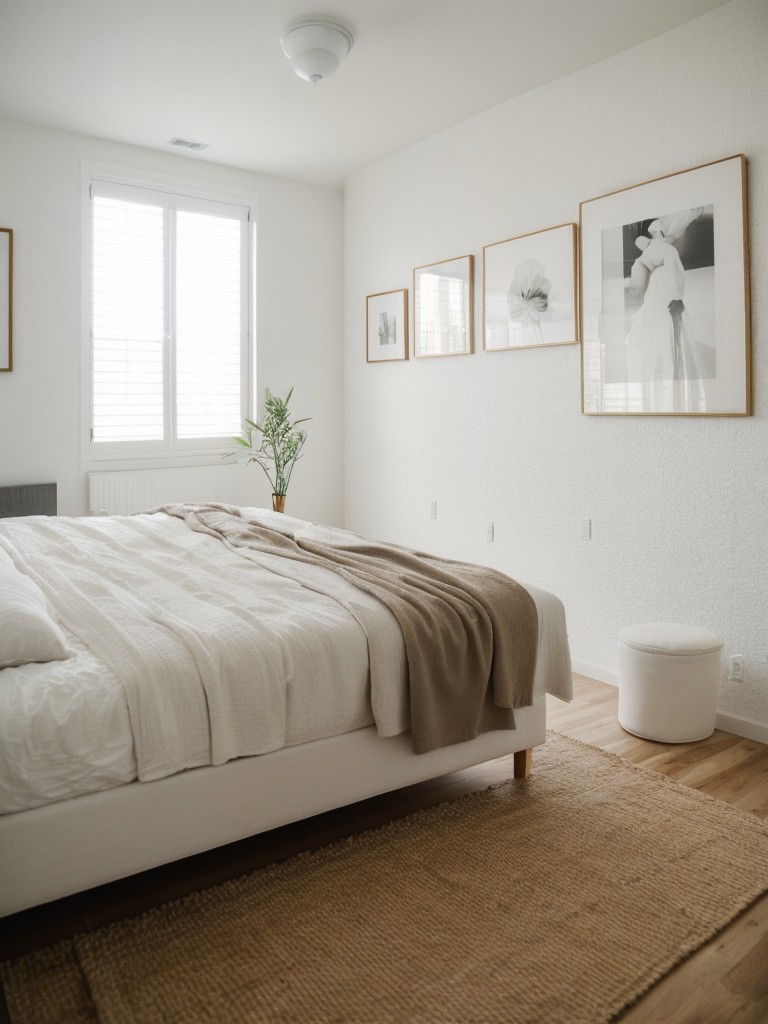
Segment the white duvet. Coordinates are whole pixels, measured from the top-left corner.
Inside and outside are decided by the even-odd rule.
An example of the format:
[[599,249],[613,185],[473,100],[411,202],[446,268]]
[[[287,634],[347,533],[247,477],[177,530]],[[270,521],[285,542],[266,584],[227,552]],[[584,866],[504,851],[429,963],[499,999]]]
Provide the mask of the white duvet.
[[[41,586],[76,655],[67,661],[5,669],[0,672],[0,813],[15,811],[140,779],[150,780],[188,768],[256,754],[376,724],[380,735],[396,735],[408,728],[405,656],[399,626],[386,607],[331,572],[263,556],[242,557],[213,538],[190,531],[181,520],[160,514],[89,519],[41,518],[3,521],[0,544],[18,567]],[[562,604],[553,596],[529,587],[539,610],[539,656],[535,689],[570,697],[570,672]],[[313,590],[319,572],[334,596]]]

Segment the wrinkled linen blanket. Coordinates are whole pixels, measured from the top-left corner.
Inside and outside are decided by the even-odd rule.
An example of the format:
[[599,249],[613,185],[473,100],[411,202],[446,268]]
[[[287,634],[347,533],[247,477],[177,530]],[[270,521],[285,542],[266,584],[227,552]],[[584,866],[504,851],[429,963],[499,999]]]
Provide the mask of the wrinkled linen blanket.
[[[380,736],[396,736],[411,728],[404,639],[396,618],[384,603],[326,567],[264,551],[236,547],[211,534],[189,530],[183,520],[162,513],[135,516],[96,518],[37,517],[2,521],[0,543],[17,567],[42,586],[51,612],[80,652],[75,660],[3,670],[4,752],[14,759],[9,786],[21,771],[30,786],[9,811],[138,779],[147,781],[189,769],[375,724]],[[527,586],[538,611],[538,651],[533,693],[571,698],[571,670],[563,605],[553,594]],[[353,535],[264,510],[246,509],[280,536],[336,545],[342,551],[365,542]],[[92,776],[90,735],[96,745],[96,778]],[[53,747],[53,770],[40,759]]]
[[[37,805],[48,790],[56,799],[129,781],[131,777],[147,781],[182,771],[365,727],[373,722],[366,638],[356,619],[341,603],[267,568],[245,561],[215,539],[189,530],[182,521],[164,515],[92,518],[42,517],[1,521],[0,543],[17,568],[41,586],[50,610],[78,651],[74,660],[3,669],[0,736],[0,790],[6,781],[28,780],[27,796]],[[382,605],[379,648],[384,692],[378,702],[386,736],[403,732],[404,654],[397,624]],[[74,793],[45,782],[51,757],[55,772],[73,781]],[[101,767],[93,778],[88,766],[92,756]],[[339,589],[352,587],[338,579]]]
[[[535,602],[524,586],[487,567],[452,561],[320,526],[288,520],[276,523],[274,516],[223,504],[173,504],[154,510],[183,519],[193,530],[216,536],[239,553],[277,555],[284,559],[329,569],[385,604],[394,615],[403,634],[408,671],[411,728],[414,752],[421,753],[468,740],[488,731],[514,728],[514,708],[532,704],[539,624]],[[377,626],[362,609],[355,614],[369,639]]]

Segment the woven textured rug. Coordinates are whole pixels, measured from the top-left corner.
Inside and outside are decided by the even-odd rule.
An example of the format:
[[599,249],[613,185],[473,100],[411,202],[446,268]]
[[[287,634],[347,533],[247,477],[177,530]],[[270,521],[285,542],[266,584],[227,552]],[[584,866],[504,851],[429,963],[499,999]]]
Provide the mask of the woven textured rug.
[[536,751],[530,781],[510,781],[188,897],[144,914],[4,964],[2,970],[12,1020],[25,1024],[273,1024],[544,1024],[598,1024],[615,1016],[768,889],[768,823],[584,744],[551,733],[546,745]]

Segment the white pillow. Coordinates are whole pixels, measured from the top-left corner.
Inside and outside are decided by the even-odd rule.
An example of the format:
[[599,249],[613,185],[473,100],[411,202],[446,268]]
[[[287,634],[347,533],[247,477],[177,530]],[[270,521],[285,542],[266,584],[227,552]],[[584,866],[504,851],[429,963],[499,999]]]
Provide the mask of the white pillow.
[[43,592],[31,579],[19,572],[10,560],[0,560],[0,669],[35,662],[46,662],[69,658],[74,654],[68,647],[62,631],[49,616]]

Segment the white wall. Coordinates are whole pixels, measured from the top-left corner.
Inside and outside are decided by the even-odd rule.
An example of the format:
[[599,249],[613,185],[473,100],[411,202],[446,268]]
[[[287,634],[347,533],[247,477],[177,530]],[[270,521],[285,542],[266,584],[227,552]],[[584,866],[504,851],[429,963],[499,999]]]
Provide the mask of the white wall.
[[[239,171],[196,160],[0,119],[0,226],[14,229],[14,371],[0,374],[0,484],[57,481],[60,514],[85,514],[87,507],[86,477],[81,464],[80,434],[81,286],[81,160],[125,166],[140,176],[163,175],[199,183],[211,191],[226,188],[257,196],[257,386],[259,397],[267,385],[279,395],[296,386],[292,406],[298,415],[312,416],[306,453],[292,480],[287,509],[300,517],[340,523],[343,515],[342,267],[342,194],[337,191]],[[253,466],[253,504],[269,504],[269,486],[259,467]]]
[[[617,666],[616,633],[627,623],[660,620],[699,624],[726,637],[728,652],[745,654],[745,683],[723,683],[720,710],[768,725],[768,355],[766,344],[768,229],[768,5],[762,0],[738,0],[677,30],[482,114],[355,174],[347,181],[345,204],[346,441],[346,508],[348,528],[461,559],[484,562],[557,593],[566,605],[573,657],[609,674]],[[480,350],[482,245],[579,218],[579,200],[740,152],[749,157],[755,417],[747,419],[583,417],[579,410],[579,351],[577,346],[365,365],[365,294],[412,286],[412,267],[472,252],[477,261],[476,340]],[[593,540],[581,541],[577,526],[584,515],[593,518]],[[496,543],[484,540],[488,520],[496,522]],[[429,520],[429,500],[438,500],[438,520]]]

